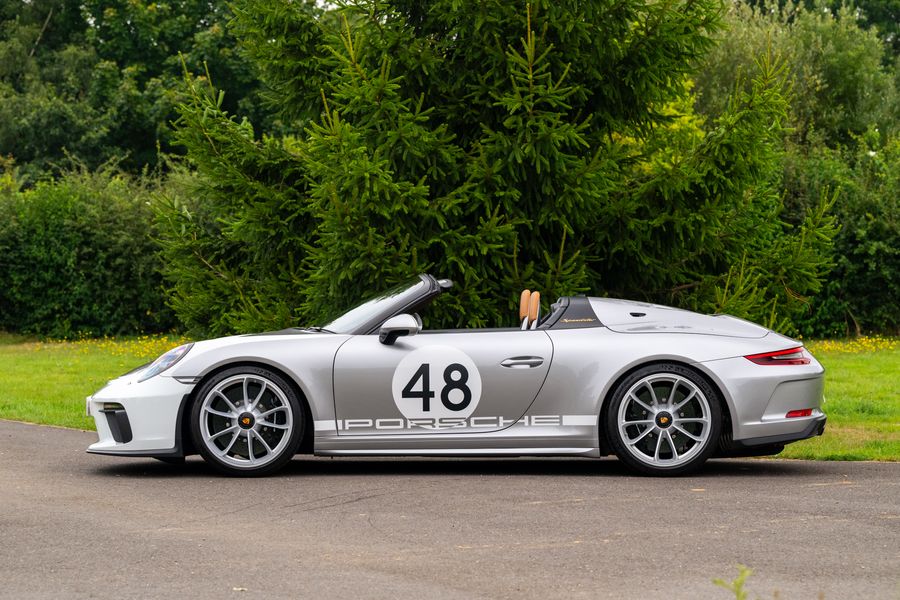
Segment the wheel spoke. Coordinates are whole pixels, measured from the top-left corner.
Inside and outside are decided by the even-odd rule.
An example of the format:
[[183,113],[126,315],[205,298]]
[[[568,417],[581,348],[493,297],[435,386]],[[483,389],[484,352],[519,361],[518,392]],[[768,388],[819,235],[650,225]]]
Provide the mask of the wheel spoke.
[[673,439],[672,441],[671,433],[666,429],[665,433],[667,440],[672,452],[673,456],[673,460],[679,460],[679,455],[676,448]]
[[649,419],[645,420],[635,420],[633,421],[629,420],[624,422],[623,425],[626,426],[630,425],[651,424],[655,422],[655,420],[653,419]]
[[636,395],[632,393],[630,396],[631,400],[635,402],[641,406],[645,409],[650,412],[653,412],[654,409],[639,399]]
[[250,378],[246,376],[243,380],[242,385],[243,396],[244,406],[248,406],[250,402],[249,393],[249,386]]
[[657,439],[657,441],[654,454],[654,461],[659,461],[659,455],[661,447],[663,437],[661,433]]
[[261,426],[265,427],[269,427],[277,429],[285,430],[289,428],[289,425],[285,424],[278,424],[263,420],[258,420],[257,423]]
[[215,392],[217,396],[224,400],[232,412],[239,413],[239,411],[236,407],[226,395],[217,389]]
[[286,411],[288,407],[284,406],[279,406],[268,410],[260,414],[257,418],[262,419],[273,413],[280,411]]
[[649,382],[645,382],[645,387],[647,387],[650,391],[652,399],[652,403],[655,405],[659,405],[659,402],[654,389],[651,383]]
[[212,441],[220,437],[237,429],[237,426],[232,426],[214,434],[209,437],[209,441]]
[[260,442],[263,445],[269,455],[270,454],[274,451],[272,449],[263,437],[263,436],[258,433],[254,431],[254,435]]
[[681,380],[675,379],[673,383],[668,400],[668,403],[671,404],[673,403],[676,396],[676,391],[677,387],[681,384]]
[[685,405],[693,399],[697,392],[696,390],[691,390],[691,393],[686,396],[681,402],[674,406],[673,405],[672,411],[676,411]]
[[239,437],[240,431],[235,431],[234,435],[227,446],[223,449],[217,452],[220,457],[226,456],[233,446]]
[[220,411],[214,409],[209,406],[204,406],[204,410],[209,413],[218,416],[232,419],[237,418],[238,414],[236,413],[228,413]]
[[632,446],[640,442],[645,437],[655,429],[654,427],[648,427],[637,437],[632,439],[628,439],[627,443]]
[[676,418],[673,423],[701,423],[706,424],[710,421],[706,418]]
[[248,410],[251,411],[257,406],[267,388],[267,384],[263,380],[261,388],[259,393],[249,406]]
[[673,427],[680,433],[684,435],[697,442],[702,442],[703,438],[695,435],[687,431],[681,427],[677,424],[673,424]]
[[253,451],[253,437],[252,439],[253,430],[247,430],[247,435],[248,457],[250,462],[253,463],[256,461]]

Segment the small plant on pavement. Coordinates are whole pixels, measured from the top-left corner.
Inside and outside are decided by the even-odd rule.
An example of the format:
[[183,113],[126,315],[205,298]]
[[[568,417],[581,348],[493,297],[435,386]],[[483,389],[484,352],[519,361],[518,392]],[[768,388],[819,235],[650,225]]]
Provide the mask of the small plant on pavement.
[[745,588],[745,584],[747,580],[753,572],[753,570],[744,565],[737,565],[739,572],[736,578],[729,582],[719,578],[714,579],[713,583],[717,586],[721,587],[733,593],[736,600],[749,600],[748,592]]

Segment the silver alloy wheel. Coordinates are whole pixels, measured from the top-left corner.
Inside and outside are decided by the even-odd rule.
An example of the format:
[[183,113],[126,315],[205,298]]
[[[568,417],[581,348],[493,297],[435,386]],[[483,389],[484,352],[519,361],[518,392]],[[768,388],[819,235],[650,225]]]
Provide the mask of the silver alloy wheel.
[[697,385],[685,377],[672,373],[655,373],[642,378],[630,387],[619,407],[617,424],[620,438],[629,453],[643,463],[655,467],[675,467],[689,462],[707,446],[712,425],[709,401]]
[[239,468],[258,468],[271,462],[280,456],[289,442],[294,424],[293,411],[284,391],[270,379],[257,375],[239,374],[224,379],[208,392],[201,405],[199,423],[202,439],[208,450],[224,463]]

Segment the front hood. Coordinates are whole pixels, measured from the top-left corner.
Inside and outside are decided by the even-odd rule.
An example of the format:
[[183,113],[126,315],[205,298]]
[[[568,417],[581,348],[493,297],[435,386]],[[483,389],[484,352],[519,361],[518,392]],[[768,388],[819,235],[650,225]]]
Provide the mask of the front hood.
[[300,330],[285,330],[277,332],[238,335],[196,342],[184,358],[162,374],[171,377],[194,377],[201,375],[222,364],[245,362],[257,362],[277,366],[282,358],[286,360],[309,352],[326,354],[347,339],[348,335]]
[[768,329],[753,323],[727,315],[705,315],[685,310],[654,304],[624,300],[604,298],[589,298],[591,305],[601,323],[613,331],[621,333],[675,333],[698,334],[743,338],[761,338],[770,333]]

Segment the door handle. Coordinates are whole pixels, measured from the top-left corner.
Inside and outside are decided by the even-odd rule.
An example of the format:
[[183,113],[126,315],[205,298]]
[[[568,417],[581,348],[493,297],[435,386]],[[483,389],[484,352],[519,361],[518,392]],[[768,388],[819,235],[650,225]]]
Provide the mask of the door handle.
[[543,364],[543,358],[534,356],[519,356],[509,358],[501,362],[501,366],[514,369],[519,369],[534,368]]

